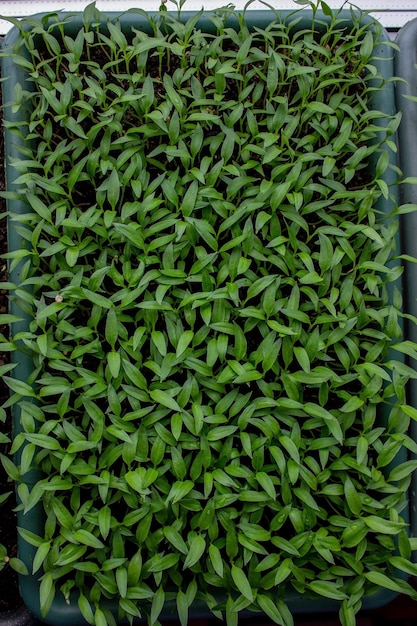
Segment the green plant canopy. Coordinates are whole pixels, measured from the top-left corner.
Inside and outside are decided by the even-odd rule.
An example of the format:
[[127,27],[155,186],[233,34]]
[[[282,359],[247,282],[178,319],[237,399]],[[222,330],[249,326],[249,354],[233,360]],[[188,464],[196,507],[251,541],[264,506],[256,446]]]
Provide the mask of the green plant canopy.
[[[9,253],[15,334],[1,343],[14,354],[16,366],[8,380],[20,429],[12,445],[19,461],[3,460],[18,485],[22,519],[35,508],[45,510],[43,535],[24,528],[21,536],[34,547],[33,574],[40,578],[41,613],[46,617],[55,597],[63,594],[68,604],[77,603],[86,621],[97,626],[115,623],[107,600],[115,600],[119,616],[146,617],[155,625],[166,604],[173,601],[183,626],[195,600],[234,626],[241,610],[260,611],[280,625],[293,623],[285,600],[291,592],[339,601],[342,624],[352,626],[364,596],[379,587],[416,595],[396,572],[415,573],[403,511],[413,463],[406,463],[405,450],[417,451],[406,430],[417,411],[406,404],[405,385],[416,374],[403,363],[402,355],[417,356],[414,345],[402,338],[395,187],[394,136],[399,119],[377,101],[389,87],[379,61],[381,42],[377,24],[353,12],[333,12],[323,3],[321,12],[271,14],[268,25],[248,27],[249,14],[226,9],[185,20],[163,10],[148,16],[139,10],[119,19],[107,19],[90,4],[79,23],[59,15],[18,22],[15,42],[4,52],[25,78],[14,84],[13,102],[5,107],[8,133],[20,139],[19,156],[11,159],[14,191],[9,191],[11,239],[19,242]],[[18,378],[21,359],[31,362],[29,380]],[[32,468],[43,472],[32,481]],[[137,17],[142,27],[128,26]]]

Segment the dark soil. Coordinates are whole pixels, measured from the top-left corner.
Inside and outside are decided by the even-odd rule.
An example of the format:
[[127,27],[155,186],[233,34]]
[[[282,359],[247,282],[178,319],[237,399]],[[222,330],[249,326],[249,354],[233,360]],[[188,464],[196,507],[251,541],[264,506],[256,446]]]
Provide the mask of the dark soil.
[[[17,556],[16,516],[13,509],[16,505],[13,493],[0,507],[0,543],[7,548],[9,558]],[[7,564],[0,572],[0,614],[4,611],[16,609],[22,603],[19,593],[17,575]],[[7,234],[6,219],[2,218],[0,222],[0,284],[7,280],[7,269],[6,262],[1,257],[7,250]],[[2,110],[0,105],[0,192],[5,190],[4,151],[2,117]],[[0,495],[13,490],[13,486],[7,480],[7,475],[0,463]],[[8,309],[7,294],[6,290],[0,288],[0,314],[6,313]],[[0,406],[8,398],[8,388],[0,377]],[[0,429],[10,436],[11,426],[10,416],[6,424],[0,423]],[[0,366],[8,362],[9,357],[8,353],[0,352]],[[0,197],[0,215],[5,213],[6,208],[4,199]],[[7,335],[8,328],[0,325],[0,333]],[[3,454],[9,452],[3,444],[0,449]],[[0,103],[1,105],[1,91],[0,93]]]

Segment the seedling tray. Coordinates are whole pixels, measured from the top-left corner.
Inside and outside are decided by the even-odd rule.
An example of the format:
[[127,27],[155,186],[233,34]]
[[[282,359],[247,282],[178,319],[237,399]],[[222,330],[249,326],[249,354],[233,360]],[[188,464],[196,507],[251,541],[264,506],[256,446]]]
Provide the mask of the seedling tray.
[[[374,63],[387,80],[386,84],[375,94],[375,107],[388,115],[395,114],[394,84],[388,80],[394,74],[388,35],[383,33],[375,50],[375,56],[382,60]],[[71,595],[70,603],[66,603],[60,596],[55,599],[45,621],[51,625],[76,626],[85,623],[77,605],[77,599]],[[296,613],[326,612],[336,610],[338,606],[337,602],[324,599],[312,599],[303,595],[292,594],[287,599],[289,608]],[[14,86],[19,85],[25,89],[29,88],[22,70],[5,56],[2,60],[2,74],[10,78],[3,84],[5,102],[13,101]],[[40,615],[39,598],[39,582],[37,574],[20,577],[22,596],[26,604],[35,615]],[[37,506],[25,514],[18,512],[18,525],[36,534],[43,535],[44,519]],[[13,375],[17,380],[26,381],[31,379],[34,366],[31,358],[23,352],[13,355],[17,365]],[[276,17],[272,11],[247,11],[245,15],[246,22],[250,28],[264,28]],[[379,209],[387,215],[392,211],[392,198],[395,194],[395,172],[388,168],[384,176],[384,180],[390,189],[391,197],[379,201]],[[133,26],[139,30],[148,30],[148,24],[145,17],[134,13],[122,15],[120,19],[126,33]],[[363,607],[368,609],[383,605],[389,601],[395,594],[382,590],[365,597]],[[19,140],[8,132],[6,127],[6,154],[18,161],[24,139]],[[20,537],[19,542],[20,556],[31,570],[36,549]],[[21,322],[13,323],[13,333],[27,330],[31,317],[18,307],[12,299],[11,312],[24,318]],[[9,226],[9,246],[11,251],[20,250],[24,244],[18,228],[11,222]],[[66,33],[74,37],[82,25],[82,16],[75,14],[70,19],[63,22]],[[16,189],[15,181],[19,175],[13,165],[8,164],[7,171],[8,190]],[[293,27],[300,30],[308,27],[311,22],[311,14],[307,10]],[[10,202],[10,210],[15,214],[24,214],[27,210],[25,203],[14,200]],[[12,48],[19,32],[15,29],[11,29],[4,42],[4,49]],[[190,616],[195,617],[207,616],[207,609],[196,603],[191,607]],[[6,120],[14,123],[21,118],[23,112],[13,113],[7,106],[5,112]],[[198,23],[199,28],[211,32],[213,25],[203,14]],[[29,486],[35,482],[39,475],[35,468],[32,473],[25,474],[25,482]],[[11,272],[10,281],[16,283],[20,282],[20,268],[14,267]],[[163,618],[176,617],[173,606],[167,605],[164,610]],[[16,435],[21,430],[18,411],[15,410],[15,427]],[[347,26],[351,25],[351,12],[341,12]],[[401,463],[405,458],[402,452],[394,460],[394,465]],[[181,19],[185,21],[191,17],[192,13],[184,12]],[[391,163],[393,163],[392,151],[387,151]],[[319,20],[327,20],[325,16],[318,14]],[[282,16],[287,18],[290,12],[282,12]],[[117,17],[112,13],[111,18]],[[237,24],[232,20],[231,25]]]

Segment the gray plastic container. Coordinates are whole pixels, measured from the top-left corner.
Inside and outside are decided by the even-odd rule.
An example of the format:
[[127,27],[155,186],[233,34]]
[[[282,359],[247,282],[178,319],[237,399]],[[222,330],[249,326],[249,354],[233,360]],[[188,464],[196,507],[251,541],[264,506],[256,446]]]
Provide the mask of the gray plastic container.
[[[399,32],[395,42],[398,46],[395,56],[395,73],[401,80],[397,82],[395,91],[397,110],[402,112],[402,118],[398,132],[399,154],[399,162],[404,178],[413,177],[417,178],[417,18],[406,24]],[[402,232],[403,252],[417,258],[417,213],[413,212],[402,215]],[[417,317],[417,300],[415,296],[415,287],[417,283],[417,264],[408,261],[405,265],[404,283],[405,299],[409,314]],[[411,532],[413,536],[417,536],[417,476],[414,472],[410,498]],[[417,204],[417,181],[416,184],[403,184],[400,188],[400,199],[403,204]],[[417,328],[415,324],[405,321],[405,332],[407,339],[417,343]],[[408,401],[413,406],[417,406],[417,385],[411,384],[408,391]],[[417,442],[417,423],[412,420],[411,433],[413,439]],[[410,365],[417,370],[417,362],[410,360]]]

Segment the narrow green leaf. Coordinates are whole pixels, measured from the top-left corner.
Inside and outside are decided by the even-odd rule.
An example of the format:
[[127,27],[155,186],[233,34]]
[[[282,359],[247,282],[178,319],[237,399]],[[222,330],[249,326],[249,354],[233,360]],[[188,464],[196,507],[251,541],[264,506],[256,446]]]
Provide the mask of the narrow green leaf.
[[161,355],[164,356],[167,354],[167,346],[165,337],[163,333],[159,331],[152,331],[151,335],[152,341]]
[[276,492],[274,484],[272,478],[265,472],[257,472],[255,476],[257,481],[267,494],[274,500],[276,499]]
[[417,468],[417,460],[409,460],[394,467],[391,471],[388,478],[388,482],[399,481],[407,477],[414,472]]
[[113,379],[118,377],[120,372],[121,360],[120,353],[116,351],[110,351],[107,355],[107,360],[110,373]]
[[341,590],[338,584],[333,582],[317,580],[310,583],[309,587],[316,593],[327,598],[337,600],[343,600],[347,598],[347,596],[345,592]]
[[172,410],[177,412],[181,412],[181,408],[174,398],[164,391],[159,389],[156,389],[149,392],[150,397],[156,402],[161,405],[171,409]]
[[184,554],[188,554],[188,547],[182,537],[180,533],[172,526],[164,526],[164,535],[169,542],[179,551]]
[[223,560],[219,549],[214,544],[210,544],[209,549],[209,556],[214,570],[219,577],[223,578],[224,573],[224,569]]
[[204,538],[200,535],[194,533],[189,542],[189,546],[188,553],[183,565],[184,569],[190,568],[198,562],[204,553],[206,546],[206,542]]
[[368,62],[374,48],[374,36],[372,32],[368,31],[365,36],[360,47],[359,54],[361,59],[364,63]]
[[179,619],[182,626],[188,626],[188,607],[189,609],[188,600],[186,594],[180,589],[177,594],[176,603],[177,610]]
[[181,356],[185,351],[193,339],[194,335],[194,333],[192,330],[188,330],[183,332],[179,339],[176,350],[176,356],[177,358]]
[[275,571],[275,586],[279,586],[283,582],[284,582],[292,572],[292,562],[290,558],[285,558],[281,563]]
[[52,605],[55,595],[55,586],[52,573],[48,572],[42,577],[39,589],[39,597],[41,613],[42,617],[46,617]]
[[365,572],[364,576],[372,583],[380,587],[388,589],[398,593],[402,593],[402,589],[398,583],[394,579],[390,578],[386,575],[381,572],[373,571]]
[[82,615],[89,625],[94,626],[94,617],[92,609],[90,603],[87,599],[81,592],[78,598],[78,606]]
[[112,209],[115,210],[117,204],[120,196],[121,187],[118,173],[116,169],[113,169],[110,175],[108,182],[107,194],[107,198]]
[[254,600],[254,597],[252,589],[248,579],[246,575],[242,569],[238,567],[234,564],[232,564],[231,571],[232,578],[237,588],[244,597],[248,599],[251,604]]
[[22,576],[27,576],[29,575],[29,571],[25,563],[20,559],[16,557],[11,557],[8,562],[10,567],[19,574],[24,575]]
[[167,497],[167,501],[172,501],[173,505],[178,502],[187,496],[194,487],[194,483],[190,480],[184,481],[177,481],[173,484]]
[[51,543],[52,542],[48,541],[41,544],[38,548],[36,552],[35,556],[33,560],[33,564],[32,573],[34,574],[41,568],[46,557],[49,553],[51,548]]
[[310,364],[310,360],[308,355],[306,351],[303,347],[296,346],[293,350],[294,350],[294,354],[299,364],[303,370],[307,373],[309,373],[311,368]]
[[150,624],[156,624],[156,623],[163,608],[165,603],[165,593],[162,587],[159,587],[155,593],[152,600],[151,609],[151,614],[150,618],[151,620]]
[[360,497],[352,481],[349,477],[346,477],[344,484],[344,491],[347,503],[350,509],[354,515],[359,515],[361,511],[362,507],[362,502]]
[[114,308],[109,309],[106,317],[105,336],[106,340],[109,344],[112,350],[114,350],[118,337],[118,323],[116,309]]
[[119,593],[122,598],[125,598],[127,593],[127,570],[126,568],[122,566],[123,567],[118,567],[116,570],[116,581]]
[[168,554],[164,556],[158,555],[149,561],[147,565],[150,572],[155,573],[161,572],[176,566],[179,560],[179,554]]
[[256,597],[256,601],[258,605],[260,610],[264,613],[275,623],[281,626],[285,626],[285,621],[284,623],[283,617],[278,607],[278,603],[271,599],[268,595],[258,593]]
[[98,515],[98,519],[100,532],[104,540],[106,540],[109,534],[111,525],[111,512],[110,507],[106,505],[100,509]]
[[405,523],[401,522],[393,522],[379,517],[375,515],[364,517],[362,518],[366,525],[373,531],[378,533],[392,535],[397,535],[405,527]]
[[103,542],[96,537],[90,532],[84,529],[80,529],[74,532],[74,539],[80,543],[91,547],[99,549],[104,547]]

